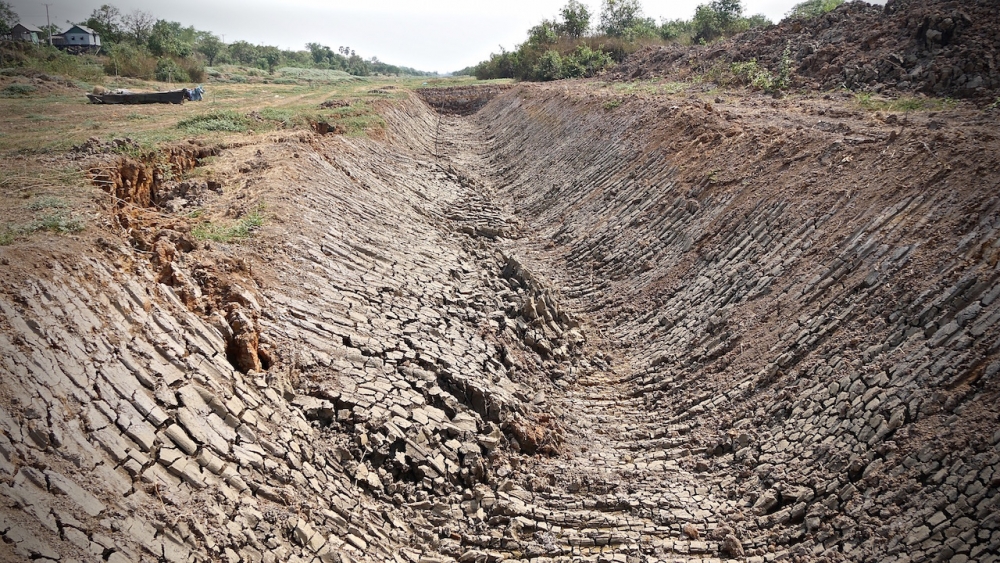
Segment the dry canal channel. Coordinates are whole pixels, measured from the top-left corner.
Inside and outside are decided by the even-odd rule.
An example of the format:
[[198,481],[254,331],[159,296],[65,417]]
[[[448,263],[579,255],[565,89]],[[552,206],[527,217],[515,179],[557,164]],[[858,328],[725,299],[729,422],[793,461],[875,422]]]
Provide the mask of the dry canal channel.
[[[1000,308],[998,167],[961,160],[996,143],[985,125],[969,118],[930,136],[919,114],[902,131],[827,100],[628,98],[615,104],[586,84],[423,92],[379,107],[387,125],[381,138],[296,133],[214,150],[213,169],[226,185],[163,183],[125,160],[94,176],[120,200],[98,240],[72,241],[57,251],[4,248],[0,313],[0,514],[0,559],[47,561],[723,561],[995,561],[1000,544],[997,380]],[[182,216],[189,199],[247,214],[264,202],[268,221],[244,244],[196,241],[181,220],[146,221],[137,208],[158,206]],[[210,153],[189,146],[170,153],[170,163],[187,172]]]

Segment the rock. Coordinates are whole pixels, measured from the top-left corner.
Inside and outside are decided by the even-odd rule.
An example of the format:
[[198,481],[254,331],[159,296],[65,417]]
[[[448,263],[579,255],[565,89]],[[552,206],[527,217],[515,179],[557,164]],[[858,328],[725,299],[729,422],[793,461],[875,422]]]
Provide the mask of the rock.
[[739,539],[734,534],[727,534],[723,540],[720,548],[722,552],[727,554],[732,557],[737,558],[744,557],[745,555],[744,549]]

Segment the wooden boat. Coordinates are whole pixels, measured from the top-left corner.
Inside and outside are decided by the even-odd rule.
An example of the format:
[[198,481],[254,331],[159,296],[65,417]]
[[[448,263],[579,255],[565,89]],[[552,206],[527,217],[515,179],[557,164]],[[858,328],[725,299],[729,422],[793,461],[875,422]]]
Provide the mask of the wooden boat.
[[181,104],[185,101],[191,99],[190,92],[188,89],[175,90],[160,92],[151,92],[135,93],[126,91],[116,92],[109,92],[101,94],[86,94],[91,103],[100,104],[143,104],[162,103]]

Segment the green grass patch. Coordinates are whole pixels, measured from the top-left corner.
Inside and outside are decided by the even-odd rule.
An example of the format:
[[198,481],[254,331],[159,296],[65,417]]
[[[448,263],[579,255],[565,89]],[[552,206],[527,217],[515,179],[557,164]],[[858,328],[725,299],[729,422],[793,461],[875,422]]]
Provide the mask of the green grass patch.
[[206,132],[246,132],[249,128],[249,119],[244,115],[238,112],[231,110],[216,111],[200,116],[196,116],[183,120],[178,123],[177,127],[191,133]]
[[36,232],[50,232],[58,234],[71,234],[85,230],[85,222],[63,209],[58,209],[38,218],[27,224],[19,225],[5,225],[0,232],[0,246],[7,246],[13,243],[16,239],[24,237]]
[[35,199],[27,205],[27,208],[32,211],[38,211],[46,209],[65,209],[69,207],[69,204],[61,198],[50,196],[46,196],[44,197],[40,197]]
[[57,211],[40,218],[29,224],[27,228],[28,232],[45,231],[64,234],[69,233],[75,233],[84,230],[85,226],[81,220],[64,211]]
[[258,211],[247,215],[235,223],[229,224],[217,224],[209,222],[203,223],[193,228],[191,234],[197,239],[226,243],[249,238],[253,232],[264,224],[264,216]]
[[615,109],[621,106],[623,100],[617,99],[612,99],[604,102],[603,105],[604,109],[610,111]]
[[7,98],[19,98],[28,97],[35,93],[37,89],[34,85],[17,83],[6,85],[0,92],[0,97]]

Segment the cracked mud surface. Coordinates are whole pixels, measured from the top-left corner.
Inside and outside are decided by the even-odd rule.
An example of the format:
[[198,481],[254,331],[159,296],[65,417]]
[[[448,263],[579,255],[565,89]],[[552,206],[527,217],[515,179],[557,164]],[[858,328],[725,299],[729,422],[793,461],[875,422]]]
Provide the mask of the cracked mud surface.
[[[97,158],[90,175],[117,197],[106,207],[107,225],[79,237],[43,239],[0,249],[0,367],[4,383],[0,397],[0,560],[208,561],[994,561],[1000,546],[997,378],[1000,341],[1000,209],[995,113],[965,109],[933,114],[875,114],[856,110],[838,96],[801,96],[781,101],[749,95],[707,102],[694,96],[634,96],[607,110],[604,91],[582,82],[499,90],[473,115],[456,115],[474,95],[438,99],[441,115],[415,96],[378,107],[387,124],[384,138],[278,134],[216,149],[180,146],[171,151],[180,173],[204,164],[211,180],[169,184],[139,162]],[[189,197],[212,218],[235,220],[263,209],[265,224],[246,242],[205,242],[192,235]]]

